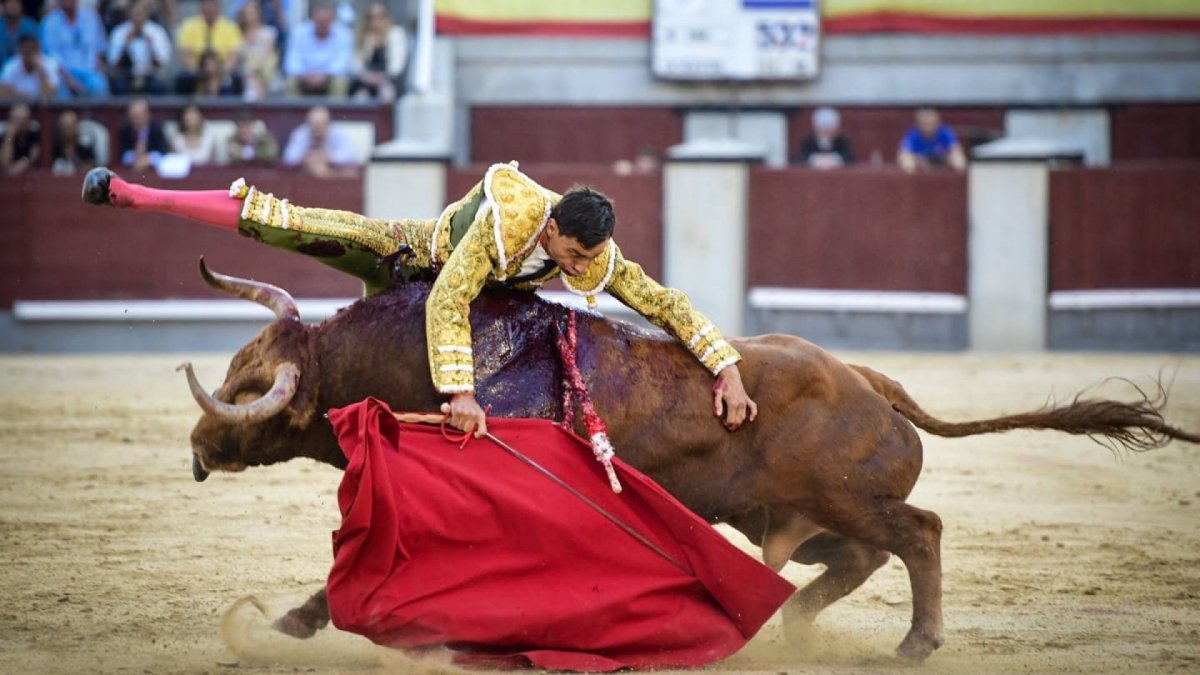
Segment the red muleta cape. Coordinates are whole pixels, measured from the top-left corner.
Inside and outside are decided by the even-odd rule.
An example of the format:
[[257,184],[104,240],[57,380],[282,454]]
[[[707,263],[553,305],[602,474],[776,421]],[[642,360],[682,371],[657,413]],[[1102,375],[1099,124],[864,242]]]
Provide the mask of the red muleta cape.
[[473,440],[462,451],[435,427],[400,423],[382,401],[369,399],[328,413],[349,463],[337,496],[344,522],[333,536],[334,562],[326,588],[333,625],[387,646],[410,649],[444,644],[459,651],[459,663],[581,671],[698,667],[726,657],[742,647],[795,590],[791,584],[745,554],[644,475],[619,460],[613,460],[625,492],[614,495],[587,442],[547,420],[489,419],[489,430],[647,538],[688,571],[683,570],[544,475],[486,439]]

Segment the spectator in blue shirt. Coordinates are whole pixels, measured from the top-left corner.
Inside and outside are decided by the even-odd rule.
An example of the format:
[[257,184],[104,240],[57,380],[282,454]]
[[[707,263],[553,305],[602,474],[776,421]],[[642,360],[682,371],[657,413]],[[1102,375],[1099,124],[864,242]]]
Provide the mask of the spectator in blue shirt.
[[352,71],[354,54],[353,35],[349,28],[335,21],[335,13],[331,4],[323,2],[314,5],[310,19],[295,28],[288,40],[284,62],[284,71],[289,95],[326,96],[341,98],[347,97],[349,86],[349,77]]
[[905,172],[913,172],[920,168],[930,168],[949,167],[960,171],[966,168],[966,157],[962,147],[953,131],[946,125],[941,122],[938,112],[931,108],[921,108],[916,113],[916,125],[906,133],[901,142],[898,155],[898,164]]
[[39,28],[37,22],[23,14],[22,0],[5,0],[3,10],[3,17],[0,21],[0,63],[3,63],[13,56],[17,54],[19,41],[23,35],[39,36]]
[[74,96],[101,96],[108,94],[108,83],[104,73],[104,57],[106,46],[105,30],[98,14],[93,10],[78,7],[78,0],[60,0],[60,7],[43,19],[42,30],[45,51],[59,63],[61,70],[61,79],[68,93]]

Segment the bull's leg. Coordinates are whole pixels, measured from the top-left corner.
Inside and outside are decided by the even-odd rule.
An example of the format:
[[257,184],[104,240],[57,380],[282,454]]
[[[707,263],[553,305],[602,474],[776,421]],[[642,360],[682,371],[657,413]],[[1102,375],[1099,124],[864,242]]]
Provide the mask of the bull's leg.
[[803,564],[823,564],[827,568],[822,574],[798,591],[783,608],[784,629],[791,634],[812,622],[820,611],[858,588],[878,569],[887,562],[890,556],[887,552],[865,543],[828,532],[824,532],[809,539],[791,556],[791,560]]
[[923,659],[943,644],[942,627],[942,599],[940,553],[941,519],[932,512],[916,508],[901,501],[895,500],[882,503],[875,512],[837,529],[842,532],[900,557],[908,570],[913,596],[912,626],[897,650],[899,655],[912,659]]
[[301,639],[305,639],[313,636],[317,630],[324,628],[329,622],[329,613],[325,588],[322,588],[308,599],[304,604],[291,610],[277,620],[271,625],[274,629],[287,635]]
[[781,570],[800,545],[819,532],[821,528],[797,512],[783,509],[772,509],[768,515],[761,544],[764,563],[777,572]]

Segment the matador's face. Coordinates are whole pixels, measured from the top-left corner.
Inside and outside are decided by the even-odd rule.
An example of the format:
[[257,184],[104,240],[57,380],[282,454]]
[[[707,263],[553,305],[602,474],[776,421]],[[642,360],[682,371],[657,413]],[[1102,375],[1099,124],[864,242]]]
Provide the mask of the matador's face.
[[540,242],[550,256],[563,272],[568,276],[576,277],[584,274],[593,262],[606,248],[608,244],[608,239],[590,248],[585,246],[576,238],[568,235],[562,234],[555,219],[551,218],[548,223]]

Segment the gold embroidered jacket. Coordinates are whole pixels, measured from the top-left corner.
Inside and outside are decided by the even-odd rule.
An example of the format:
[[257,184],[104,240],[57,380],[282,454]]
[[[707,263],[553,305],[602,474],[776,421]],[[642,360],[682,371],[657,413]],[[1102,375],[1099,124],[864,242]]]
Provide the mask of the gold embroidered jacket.
[[[514,279],[535,247],[560,196],[542,187],[511,165],[496,164],[465,197],[447,207],[437,220],[384,221],[346,212],[296,206],[236,182],[229,195],[245,200],[239,230],[269,244],[319,257],[325,263],[364,279],[369,294],[384,289],[389,281],[377,259],[397,253],[403,245],[409,246],[409,265],[439,270],[427,303],[426,329],[432,380],[438,391],[445,394],[474,391],[474,368],[468,306],[488,282]],[[644,273],[640,265],[624,259],[618,246],[612,240],[581,277],[561,277],[567,289],[591,299],[604,290],[682,342],[713,375],[741,358],[708,319],[694,309],[684,292],[663,287]],[[533,289],[562,273],[555,265],[540,275],[522,280],[515,287]],[[455,245],[452,241],[452,230],[473,205],[478,210]],[[341,255],[329,255],[335,246],[341,247]]]
[[[503,281],[518,274],[547,224],[552,207],[560,197],[542,187],[510,165],[498,164],[489,169],[483,181],[461,200],[447,208],[436,224],[432,246],[433,263],[445,260],[428,300],[426,329],[432,378],[440,393],[473,392],[474,376],[469,319],[469,304],[489,280]],[[665,288],[646,275],[640,266],[624,259],[617,245],[612,240],[581,277],[562,277],[563,284],[573,292],[590,297],[604,290],[684,343],[713,375],[741,358],[708,319],[693,309],[684,292]],[[483,190],[487,208],[480,210],[461,241],[451,250],[449,243],[450,218],[464,206],[476,199],[478,190]],[[523,283],[534,288],[562,273],[556,266],[542,276]]]

